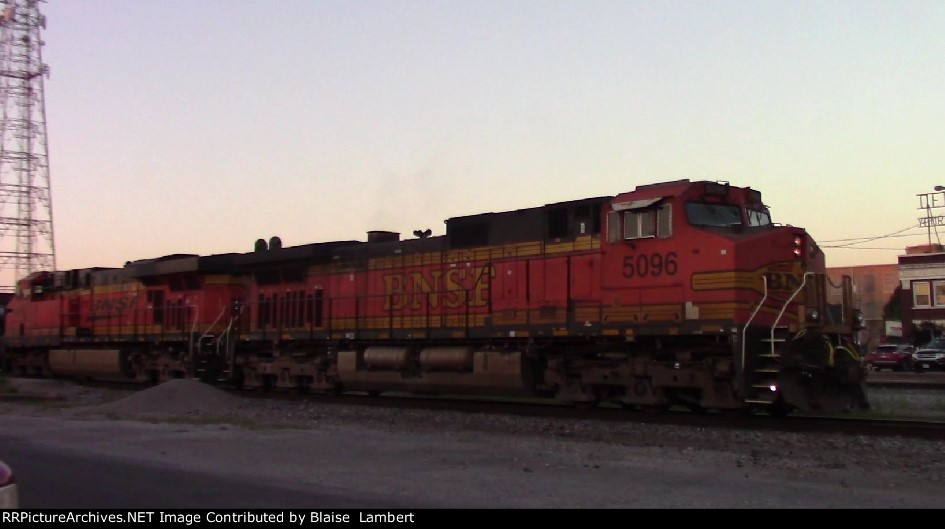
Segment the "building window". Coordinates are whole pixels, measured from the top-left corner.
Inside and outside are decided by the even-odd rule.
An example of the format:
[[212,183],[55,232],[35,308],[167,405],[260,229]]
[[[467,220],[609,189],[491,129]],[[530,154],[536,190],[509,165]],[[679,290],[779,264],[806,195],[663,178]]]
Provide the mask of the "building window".
[[937,281],[933,283],[934,301],[934,305],[940,307],[945,307],[945,281]]
[[913,307],[931,307],[930,285],[928,282],[913,282]]

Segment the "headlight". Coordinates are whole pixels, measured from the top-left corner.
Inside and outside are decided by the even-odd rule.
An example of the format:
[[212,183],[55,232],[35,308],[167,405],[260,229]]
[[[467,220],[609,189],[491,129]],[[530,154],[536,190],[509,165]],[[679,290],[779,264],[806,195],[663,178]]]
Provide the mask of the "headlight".
[[808,321],[815,322],[820,320],[820,315],[818,310],[817,309],[809,308],[806,315]]

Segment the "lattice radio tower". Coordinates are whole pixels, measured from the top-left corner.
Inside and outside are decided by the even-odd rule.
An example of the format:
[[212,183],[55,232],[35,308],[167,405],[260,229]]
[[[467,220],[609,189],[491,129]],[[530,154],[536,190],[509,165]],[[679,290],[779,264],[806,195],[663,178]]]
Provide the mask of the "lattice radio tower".
[[46,0],[0,0],[0,118],[0,224],[0,291],[11,291],[19,279],[39,270],[55,270],[56,265],[53,234],[52,210],[45,111],[44,78],[49,76],[49,68],[42,61],[40,29],[45,29],[45,17],[40,13],[39,4]]

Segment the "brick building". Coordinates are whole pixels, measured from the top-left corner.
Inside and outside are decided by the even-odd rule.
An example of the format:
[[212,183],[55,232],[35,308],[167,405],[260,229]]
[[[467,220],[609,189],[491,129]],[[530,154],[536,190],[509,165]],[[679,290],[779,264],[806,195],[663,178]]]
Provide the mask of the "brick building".
[[[883,341],[896,339],[886,336],[885,323],[883,317],[884,306],[889,302],[899,281],[899,274],[896,263],[890,264],[853,266],[849,267],[831,267],[827,269],[828,278],[834,285],[839,285],[843,275],[850,276],[852,280],[854,305],[863,312],[865,323],[865,328],[860,334],[859,341],[870,350]],[[828,288],[828,303],[838,304],[842,302],[840,290],[835,288]]]
[[940,335],[945,327],[945,247],[938,244],[906,248],[906,254],[898,257],[898,271],[902,292],[901,296],[903,333],[906,340],[912,342],[919,338],[916,327],[935,326],[935,335]]

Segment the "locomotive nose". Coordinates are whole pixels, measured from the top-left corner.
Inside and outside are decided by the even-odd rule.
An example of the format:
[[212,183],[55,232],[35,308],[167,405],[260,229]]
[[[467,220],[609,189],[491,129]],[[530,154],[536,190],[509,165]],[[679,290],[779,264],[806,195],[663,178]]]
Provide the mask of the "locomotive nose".
[[803,411],[842,410],[865,410],[870,408],[866,393],[866,370],[861,361],[859,353],[853,344],[834,345],[826,336],[811,332],[785,343],[781,357],[781,367],[777,376],[777,382],[785,403]]

